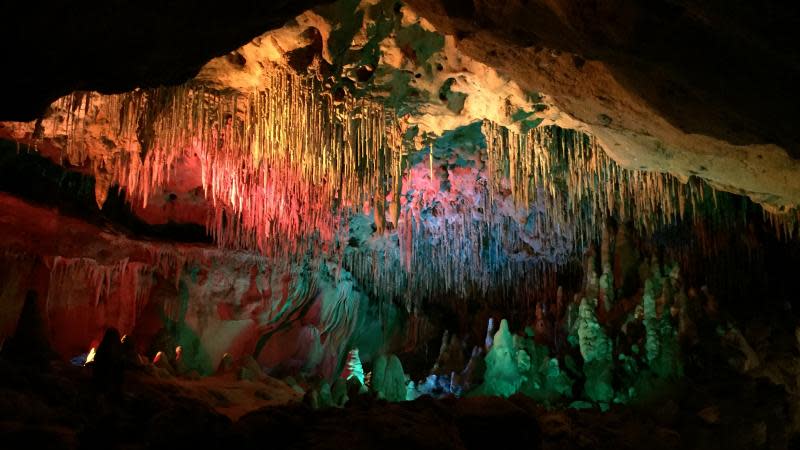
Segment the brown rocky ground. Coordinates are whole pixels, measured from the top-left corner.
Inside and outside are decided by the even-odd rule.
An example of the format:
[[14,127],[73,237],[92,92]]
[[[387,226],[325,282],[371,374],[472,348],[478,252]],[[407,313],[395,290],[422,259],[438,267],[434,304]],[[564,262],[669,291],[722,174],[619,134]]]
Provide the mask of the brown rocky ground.
[[386,403],[362,394],[342,409],[313,410],[293,398],[289,387],[281,382],[254,382],[215,378],[196,381],[160,378],[143,372],[127,372],[119,394],[98,387],[88,368],[52,363],[44,370],[1,359],[0,370],[0,437],[4,448],[126,448],[198,448],[429,449],[484,449],[488,447],[537,449],[642,449],[694,448],[715,449],[789,448],[784,390],[762,381],[753,381],[721,371],[713,384],[689,382],[670,398],[640,406],[613,407],[610,412],[564,409],[547,410],[526,397],[517,396],[507,399],[492,397],[435,400],[425,397],[412,402]]

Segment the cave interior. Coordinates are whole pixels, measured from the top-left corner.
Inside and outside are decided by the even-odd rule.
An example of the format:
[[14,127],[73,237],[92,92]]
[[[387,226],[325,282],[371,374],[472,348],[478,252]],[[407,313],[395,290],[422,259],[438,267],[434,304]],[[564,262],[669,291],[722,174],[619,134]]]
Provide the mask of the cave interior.
[[748,3],[713,0],[310,0],[259,2],[130,1],[62,3],[33,1],[4,4],[0,32],[8,64],[0,102],[0,440],[3,448],[144,448],[483,449],[502,446],[537,449],[800,449],[800,304],[793,280],[800,268],[800,51],[800,6],[769,1]]

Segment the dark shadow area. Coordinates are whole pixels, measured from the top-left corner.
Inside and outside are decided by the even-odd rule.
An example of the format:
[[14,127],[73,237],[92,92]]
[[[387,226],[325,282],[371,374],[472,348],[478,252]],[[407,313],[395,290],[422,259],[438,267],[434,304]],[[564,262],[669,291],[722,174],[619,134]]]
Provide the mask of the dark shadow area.
[[303,0],[278,0],[272,1],[236,0],[222,4],[218,2],[185,0],[164,2],[157,0],[136,1],[124,0],[108,1],[94,0],[70,3],[47,1],[6,2],[0,16],[0,41],[6,44],[7,75],[0,91],[0,120],[30,121],[41,115],[53,100],[76,90],[94,90],[106,93],[128,91],[138,87],[180,84],[193,77],[207,61],[237,48],[256,36],[277,27],[309,8],[325,1]]
[[147,224],[133,213],[125,197],[125,193],[115,187],[110,188],[102,210],[98,208],[95,199],[95,182],[92,176],[66,169],[33,151],[8,140],[0,140],[0,190],[34,203],[56,208],[63,215],[77,217],[92,224],[118,231],[135,237],[191,243],[212,243],[203,226],[198,224],[186,224],[172,223],[156,225]]

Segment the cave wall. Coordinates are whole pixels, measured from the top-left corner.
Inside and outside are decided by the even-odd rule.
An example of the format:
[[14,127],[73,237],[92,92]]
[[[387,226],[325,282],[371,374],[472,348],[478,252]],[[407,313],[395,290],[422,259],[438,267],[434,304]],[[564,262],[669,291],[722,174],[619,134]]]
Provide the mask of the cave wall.
[[170,354],[176,345],[182,345],[189,368],[201,374],[213,374],[226,352],[236,359],[253,354],[261,364],[282,375],[304,373],[330,377],[337,374],[349,347],[362,347],[365,360],[402,343],[401,334],[403,317],[388,305],[381,313],[394,315],[376,323],[377,310],[343,270],[333,275],[306,268],[283,264],[252,254],[226,251],[200,244],[178,244],[133,238],[3,193],[0,197],[2,236],[2,312],[0,328],[3,340],[13,335],[28,291],[36,292],[51,345],[63,359],[70,359],[97,346],[107,327],[134,338],[141,353],[152,358],[158,350]]

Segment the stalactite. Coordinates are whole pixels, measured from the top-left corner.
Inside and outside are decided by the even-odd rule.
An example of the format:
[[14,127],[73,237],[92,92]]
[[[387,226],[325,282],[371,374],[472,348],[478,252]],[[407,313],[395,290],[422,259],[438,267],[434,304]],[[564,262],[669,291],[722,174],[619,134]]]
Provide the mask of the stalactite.
[[[397,245],[347,252],[342,263],[378,297],[403,298],[409,310],[423,298],[460,298],[495,296],[519,305],[536,305],[535,299],[545,300],[553,297],[557,289],[555,274],[574,254],[583,252],[592,243],[599,245],[601,272],[585,271],[595,277],[590,283],[603,304],[603,314],[614,307],[614,281],[610,259],[612,236],[605,231],[608,221],[630,222],[642,233],[651,234],[682,222],[702,231],[688,245],[700,243],[704,252],[713,252],[718,238],[707,226],[714,223],[729,224],[736,220],[734,209],[722,204],[721,196],[727,199],[730,195],[717,192],[700,180],[690,179],[686,184],[669,174],[623,169],[607,156],[592,138],[577,132],[553,127],[535,128],[523,136],[485,121],[487,179],[484,190],[477,197],[485,199],[477,216],[466,206],[457,202],[449,205],[427,204],[418,195],[406,202],[400,214]],[[520,222],[501,210],[505,197],[529,212],[527,220]],[[530,239],[538,239],[550,246],[549,253],[525,250],[525,245],[536,246]],[[792,224],[790,213],[773,222]]]
[[[544,225],[551,229],[574,228],[577,234],[574,247],[579,250],[587,243],[597,241],[602,235],[602,223],[613,217],[623,222],[631,220],[640,231],[649,234],[665,226],[688,220],[703,220],[719,214],[718,192],[698,179],[691,178],[687,184],[669,174],[651,171],[625,169],[617,165],[597,144],[595,139],[574,130],[566,130],[555,127],[537,127],[522,135],[490,122],[485,122],[483,128],[487,143],[488,165],[491,182],[492,195],[496,196],[505,189],[510,189],[514,201],[522,207],[529,207],[538,196],[545,194]],[[773,224],[776,234],[791,237],[798,224],[798,212],[775,214],[764,210],[765,218]]]
[[[57,310],[86,309],[93,312],[89,316],[104,317],[104,321],[114,323],[119,331],[124,334],[132,331],[136,324],[136,319],[140,315],[150,296],[150,291],[153,287],[152,267],[141,263],[129,263],[127,258],[110,265],[98,264],[95,260],[87,258],[66,258],[57,256],[52,259],[46,304],[46,313],[51,318]],[[87,305],[86,298],[88,294],[91,302]]]
[[[483,125],[486,147],[486,176],[477,180],[481,205],[468,205],[461,198],[449,205],[425,204],[426,198],[404,191],[404,146],[402,121],[376,101],[330,93],[318,75],[300,75],[278,66],[268,72],[264,90],[247,94],[213,91],[194,84],[107,96],[77,92],[53,104],[54,113],[42,121],[46,137],[67,136],[63,157],[73,164],[91,163],[95,171],[110,170],[114,182],[127,192],[128,198],[145,206],[151,196],[165,189],[180,158],[199,158],[202,189],[212,208],[205,227],[218,244],[226,248],[258,251],[288,265],[300,263],[308,253],[336,261],[376,296],[403,299],[409,311],[423,299],[496,295],[499,301],[517,301],[532,312],[537,299],[553,298],[556,288],[555,273],[576,253],[599,241],[605,254],[609,237],[602,234],[603,226],[612,217],[622,223],[631,221],[640,232],[650,234],[674,223],[725,219],[716,190],[693,178],[685,183],[670,174],[624,169],[607,156],[594,139],[579,132],[552,127],[538,127],[521,134],[487,121]],[[376,233],[395,243],[350,249],[347,222],[367,201],[372,203]],[[114,130],[116,149],[96,161],[81,143],[96,124]],[[800,218],[797,212],[780,214],[764,211],[765,219],[782,235],[793,236]],[[172,273],[177,286],[187,261],[170,255],[157,258],[162,273]],[[613,306],[612,276],[608,262],[603,260],[601,280],[604,309]],[[431,147],[425,162],[431,186],[439,185]],[[710,252],[715,244],[712,236],[697,235],[701,245]],[[397,235],[384,235],[388,201],[388,217]],[[527,218],[511,217],[508,201]]]
[[91,155],[82,144],[82,138],[94,123],[108,123],[117,133],[113,140],[120,146],[113,151],[112,167],[114,182],[127,191],[129,199],[146,206],[150,196],[166,186],[179,157],[197,155],[201,162],[202,184],[205,195],[214,205],[214,214],[208,218],[207,229],[220,245],[231,248],[260,250],[264,254],[284,256],[303,254],[306,248],[331,247],[346,212],[371,199],[368,193],[382,194],[388,178],[399,173],[400,135],[396,118],[378,103],[346,95],[341,100],[325,90],[317,76],[301,76],[278,66],[269,72],[264,90],[247,94],[211,91],[191,84],[176,87],[139,90],[124,94],[107,96],[91,93],[77,92],[56,102],[54,109],[61,112],[44,121],[47,138],[66,135],[65,157],[71,164],[82,165]]

